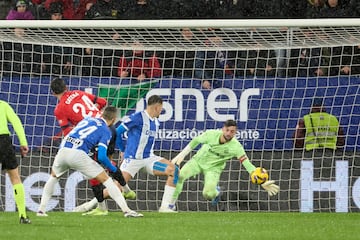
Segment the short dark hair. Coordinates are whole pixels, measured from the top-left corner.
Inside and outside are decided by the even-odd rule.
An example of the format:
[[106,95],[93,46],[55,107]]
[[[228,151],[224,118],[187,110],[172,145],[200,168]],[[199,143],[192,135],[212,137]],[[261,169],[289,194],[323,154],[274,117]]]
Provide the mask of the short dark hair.
[[230,119],[228,120],[224,123],[225,128],[226,127],[234,126],[237,127],[237,124],[235,120]]
[[60,94],[66,91],[67,88],[66,85],[65,81],[63,79],[56,77],[58,78],[54,78],[51,82],[51,89],[54,94]]
[[111,120],[115,118],[116,118],[117,114],[117,108],[113,106],[107,106],[104,110],[102,114],[102,117],[106,120]]
[[316,106],[319,107],[323,105],[323,99],[321,98],[314,98],[313,101],[312,106]]
[[162,98],[160,96],[156,95],[152,95],[151,98],[150,96],[147,102],[147,105],[162,104],[163,102]]

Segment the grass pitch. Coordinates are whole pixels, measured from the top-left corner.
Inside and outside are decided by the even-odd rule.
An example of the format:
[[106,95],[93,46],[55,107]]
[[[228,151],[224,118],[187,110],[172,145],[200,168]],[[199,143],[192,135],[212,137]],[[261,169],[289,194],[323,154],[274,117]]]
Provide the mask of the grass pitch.
[[356,240],[360,239],[359,231],[360,213],[274,213],[222,212],[181,212],[176,214],[152,212],[143,212],[144,218],[124,218],[121,212],[112,212],[107,216],[83,216],[79,213],[50,212],[48,217],[36,217],[34,213],[28,213],[33,223],[29,225],[19,225],[17,213],[0,212],[0,233],[1,239],[22,240],[26,239],[47,240],[55,239],[64,240],[68,239],[125,240],[214,240],[218,239],[225,240],[239,239],[264,240],[298,239],[305,240],[311,239],[320,240],[333,240],[337,239]]

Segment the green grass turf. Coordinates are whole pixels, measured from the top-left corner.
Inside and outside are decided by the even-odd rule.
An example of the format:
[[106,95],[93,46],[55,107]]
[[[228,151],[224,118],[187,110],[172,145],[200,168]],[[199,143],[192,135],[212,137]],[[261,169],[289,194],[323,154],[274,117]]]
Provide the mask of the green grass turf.
[[336,239],[359,240],[360,213],[272,213],[224,212],[182,212],[175,214],[169,214],[153,212],[144,212],[144,218],[124,218],[120,212],[112,212],[107,216],[83,216],[79,213],[50,212],[48,217],[36,217],[34,213],[28,213],[33,223],[29,225],[19,225],[16,213],[0,212],[0,238],[12,240],[19,239],[62,239],[92,239],[101,240],[105,239],[130,240],[151,240],[155,239],[178,240],[211,240],[215,239],[229,240],[234,239],[269,240],[291,239],[308,240],[312,239],[319,240],[331,240]]

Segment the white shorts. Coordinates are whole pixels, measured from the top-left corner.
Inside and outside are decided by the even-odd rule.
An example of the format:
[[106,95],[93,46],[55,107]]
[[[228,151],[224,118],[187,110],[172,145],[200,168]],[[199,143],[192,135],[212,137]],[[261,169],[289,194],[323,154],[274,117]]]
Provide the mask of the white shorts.
[[142,159],[129,159],[131,158],[124,159],[120,167],[120,170],[129,173],[133,178],[140,169],[145,167],[148,174],[154,175],[153,172],[153,167],[155,162],[159,161],[164,158],[159,156],[154,155],[154,156],[148,158]]
[[88,156],[84,151],[76,149],[65,148],[61,148],[56,155],[52,168],[56,176],[59,177],[64,174],[67,170],[72,169],[76,170],[82,173],[85,177],[89,179],[94,178],[101,173],[104,169],[95,161]]

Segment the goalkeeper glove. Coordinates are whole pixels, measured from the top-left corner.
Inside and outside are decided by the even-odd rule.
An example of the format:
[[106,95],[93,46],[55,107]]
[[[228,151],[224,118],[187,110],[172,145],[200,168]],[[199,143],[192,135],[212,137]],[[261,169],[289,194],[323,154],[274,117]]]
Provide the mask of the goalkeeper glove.
[[122,174],[122,173],[118,167],[115,168],[118,169],[114,172],[111,172],[109,173],[112,178],[120,183],[121,186],[125,186],[126,184],[126,182]]
[[274,180],[269,180],[264,183],[262,184],[261,185],[266,192],[267,190],[267,192],[269,196],[273,196],[275,195],[279,192],[280,188],[278,185],[276,185]]

